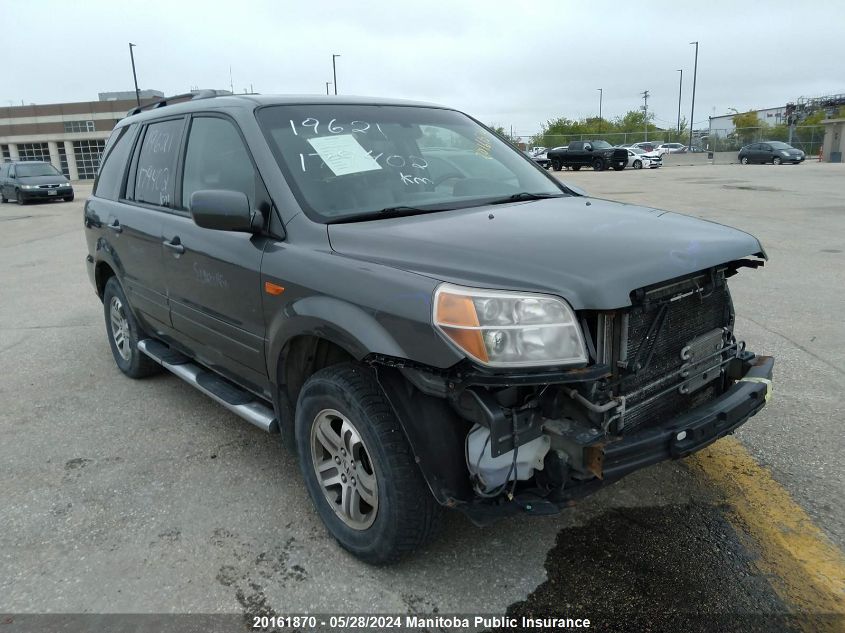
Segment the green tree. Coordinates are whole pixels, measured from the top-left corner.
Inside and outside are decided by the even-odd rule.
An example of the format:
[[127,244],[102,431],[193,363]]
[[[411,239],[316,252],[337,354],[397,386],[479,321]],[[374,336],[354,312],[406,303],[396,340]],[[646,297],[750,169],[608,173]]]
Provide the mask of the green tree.
[[765,128],[769,127],[765,123],[758,118],[757,112],[751,111],[740,113],[735,109],[733,109],[736,114],[732,117],[732,121],[736,129],[735,136],[744,144],[752,142],[766,135]]

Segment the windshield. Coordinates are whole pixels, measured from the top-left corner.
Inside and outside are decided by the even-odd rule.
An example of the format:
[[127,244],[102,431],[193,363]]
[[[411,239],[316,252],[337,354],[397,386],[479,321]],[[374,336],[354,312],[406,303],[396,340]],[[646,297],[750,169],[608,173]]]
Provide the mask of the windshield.
[[632,148],[628,148],[630,152],[632,152],[636,154],[645,154],[646,152],[640,148],[636,147],[630,147]]
[[609,149],[613,147],[606,141],[600,140],[591,142],[593,149]]
[[429,107],[303,104],[264,107],[257,112],[257,118],[271,149],[300,203],[312,219],[324,222],[334,222],[389,210],[399,212],[433,211],[476,206],[517,194],[566,195],[566,191],[522,154],[463,114],[453,111]]
[[767,143],[774,149],[781,150],[793,149],[792,146],[791,146],[786,143],[780,142],[771,142]]
[[22,177],[51,176],[63,176],[51,164],[45,163],[32,163],[30,164],[18,164],[16,170],[16,177]]

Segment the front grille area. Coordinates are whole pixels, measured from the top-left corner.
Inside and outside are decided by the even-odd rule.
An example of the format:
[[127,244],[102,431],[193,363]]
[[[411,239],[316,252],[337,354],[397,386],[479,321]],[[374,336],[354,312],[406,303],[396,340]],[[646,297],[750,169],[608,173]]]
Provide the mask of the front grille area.
[[[732,309],[729,291],[723,279],[719,279],[705,289],[691,281],[689,286],[672,289],[671,295],[662,299],[662,303],[655,302],[646,308],[641,306],[633,308],[629,316],[626,350],[627,354],[628,372],[633,372],[637,363],[645,366],[639,373],[625,375],[619,385],[619,395],[628,395],[680,368],[684,362],[680,352],[694,339],[715,329],[730,326]],[[692,393],[680,393],[677,387],[645,404],[639,405],[658,393],[684,380],[680,375],[627,398],[624,431],[640,429],[676,416],[700,405],[718,395],[722,382],[718,379]],[[646,339],[655,321],[660,319],[664,320],[655,341],[650,361],[646,364],[650,346]],[[718,356],[702,368],[718,363]],[[663,305],[666,313],[660,316]]]

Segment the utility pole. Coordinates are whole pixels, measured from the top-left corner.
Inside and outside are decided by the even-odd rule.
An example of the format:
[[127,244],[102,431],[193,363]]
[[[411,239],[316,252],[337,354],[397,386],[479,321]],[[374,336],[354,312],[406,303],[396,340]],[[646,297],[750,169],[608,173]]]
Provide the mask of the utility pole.
[[332,56],[333,74],[333,78],[334,94],[337,95],[337,91],[336,70],[336,58],[341,56],[339,54],[333,54]]
[[329,87],[331,84],[332,86],[332,82],[325,82],[326,86],[326,94],[328,95],[330,94]]
[[680,74],[679,87],[678,114],[677,127],[678,134],[678,138],[680,141],[681,125],[681,107],[682,89],[683,73],[683,69],[677,69]]
[[232,75],[232,69],[231,64],[229,68],[230,76],[230,93],[234,94],[233,82]]
[[600,89],[597,89],[600,93],[599,110],[599,120],[598,124],[599,128],[599,133],[601,132],[602,114],[602,112],[603,88],[598,88]]
[[645,141],[648,141],[648,115],[647,104],[649,96],[649,91],[645,90],[642,94],[644,102],[643,108],[644,116],[644,121]]
[[137,105],[140,107],[140,96],[137,79],[134,57],[133,47],[137,46],[130,42],[129,47],[131,60],[133,75]]
[[699,41],[689,43],[695,45],[695,55],[694,76],[692,96],[691,116],[689,124],[690,128],[689,139],[689,146],[691,149],[693,142],[694,114],[695,97],[697,76],[697,64]]

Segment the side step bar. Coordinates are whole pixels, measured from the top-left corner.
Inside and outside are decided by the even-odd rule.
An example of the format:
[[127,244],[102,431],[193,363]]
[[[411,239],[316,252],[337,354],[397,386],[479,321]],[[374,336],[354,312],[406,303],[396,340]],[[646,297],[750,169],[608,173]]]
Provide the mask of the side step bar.
[[138,349],[168,370],[225,407],[232,412],[265,431],[271,433],[279,433],[279,425],[272,408],[251,394],[234,385],[218,375],[194,363],[187,357],[154,339],[145,339],[138,342]]

